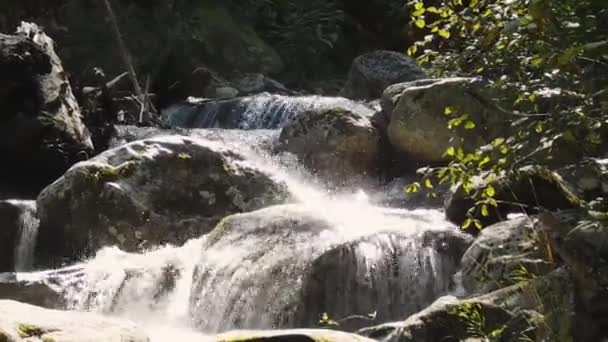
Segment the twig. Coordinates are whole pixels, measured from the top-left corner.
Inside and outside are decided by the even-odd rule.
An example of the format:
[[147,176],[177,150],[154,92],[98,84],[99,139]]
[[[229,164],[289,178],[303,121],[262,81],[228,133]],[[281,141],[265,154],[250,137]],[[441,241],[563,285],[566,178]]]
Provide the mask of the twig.
[[139,116],[139,124],[142,124],[144,121],[144,115],[147,110],[148,106],[148,93],[150,82],[150,77],[149,75],[146,77],[145,90],[142,96],[143,96],[140,104],[141,104]]
[[111,5],[110,0],[103,0],[109,16],[111,24],[115,37],[117,43],[119,47],[120,53],[126,68],[127,68],[136,96],[140,99],[144,99],[143,95],[142,90],[138,82],[136,73],[134,68],[132,64],[131,57],[123,40],[122,35],[119,28],[117,19]]

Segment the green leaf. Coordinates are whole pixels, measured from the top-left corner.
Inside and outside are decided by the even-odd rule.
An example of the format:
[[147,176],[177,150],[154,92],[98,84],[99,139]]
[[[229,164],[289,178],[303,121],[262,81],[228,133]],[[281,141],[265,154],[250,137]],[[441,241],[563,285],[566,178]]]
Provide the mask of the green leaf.
[[433,189],[434,187],[430,179],[426,179],[425,182],[425,187],[429,189]]
[[576,47],[571,47],[564,51],[558,58],[558,64],[563,66],[572,63],[578,55],[580,55],[583,51],[582,47],[578,46],[574,46]]
[[481,214],[483,217],[487,217],[491,215],[489,213],[488,206],[485,204],[484,203],[481,207]]
[[462,228],[465,229],[469,228],[473,222],[474,221],[470,218],[467,218],[464,223],[463,222]]
[[455,156],[455,152],[456,152],[454,147],[453,146],[449,146],[444,153],[443,157],[448,156],[452,157]]
[[431,6],[427,8],[426,7],[427,12],[437,14],[439,13],[439,11],[436,6]]
[[473,185],[470,181],[466,181],[462,183],[463,190],[464,190],[466,194],[470,194],[473,189]]
[[420,184],[417,182],[410,184],[405,188],[405,192],[408,193],[414,193],[419,192],[420,188]]
[[179,153],[177,157],[182,160],[188,160],[192,158],[192,156],[190,154],[186,153]]
[[415,26],[421,29],[425,27],[426,25],[426,23],[424,19],[417,19],[414,24],[415,24]]
[[487,164],[491,161],[491,158],[488,156],[486,156],[479,162],[478,167],[480,167],[480,168]]
[[424,3],[422,2],[417,2],[416,4],[415,2],[414,8],[417,10],[423,9],[424,7]]
[[415,17],[419,17],[423,15],[426,11],[426,9],[422,8],[417,10],[416,9],[413,13],[412,11],[412,16]]
[[489,197],[491,198],[495,196],[496,192],[495,188],[491,185],[488,185],[485,190],[485,194]]
[[449,31],[445,30],[440,30],[442,29],[438,30],[437,34],[443,38],[448,39],[449,39],[451,35]]
[[455,111],[454,107],[448,106],[444,108],[444,113],[446,116],[450,116],[451,114],[455,113]]
[[459,147],[456,152],[456,155],[457,159],[462,161],[465,157],[465,155],[464,150],[460,147]]
[[464,126],[465,129],[468,130],[474,129],[476,126],[476,125],[472,120],[471,122],[470,120],[466,122]]
[[407,54],[408,56],[412,56],[416,53],[418,49],[416,45],[413,45],[407,49]]
[[476,227],[476,228],[481,229],[483,228],[483,226],[481,222],[482,221],[480,221],[476,219],[475,218],[474,223]]
[[502,138],[497,138],[492,142],[492,146],[495,147],[497,147],[501,145],[505,142],[505,139],[501,137]]

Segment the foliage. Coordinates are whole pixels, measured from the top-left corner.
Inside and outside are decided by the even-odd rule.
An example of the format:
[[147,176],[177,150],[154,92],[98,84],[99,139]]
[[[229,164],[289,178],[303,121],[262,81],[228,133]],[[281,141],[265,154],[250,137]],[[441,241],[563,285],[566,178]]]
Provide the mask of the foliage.
[[[476,217],[489,215],[489,208],[497,206],[494,188],[490,185],[481,188],[473,186],[475,180],[483,184],[490,184],[498,178],[511,176],[524,166],[534,164],[546,165],[551,171],[568,161],[598,157],[605,150],[608,115],[608,8],[603,0],[417,0],[412,3],[412,27],[424,36],[408,49],[408,54],[417,58],[420,63],[428,65],[439,76],[452,74],[482,77],[489,81],[489,90],[497,104],[506,109],[505,119],[511,130],[488,145],[472,151],[465,151],[457,140],[444,154],[452,161],[447,166],[429,170],[425,174],[425,188],[432,188],[434,182],[460,184],[464,190],[476,203],[463,227],[474,225],[481,229],[481,223]],[[478,123],[469,121],[467,113],[459,113],[457,108],[447,107],[445,113],[450,128],[476,130]],[[405,190],[415,191],[420,184]]]
[[466,332],[469,336],[474,337],[483,338],[487,341],[499,341],[503,333],[507,327],[505,325],[491,329],[486,323],[485,316],[483,312],[482,307],[479,303],[464,303],[457,305],[448,307],[448,312],[458,318],[466,328]]
[[248,0],[246,1],[233,1],[231,5],[241,13],[249,13],[249,18],[255,21],[256,27],[265,40],[273,43],[286,60],[297,61],[306,65],[310,71],[314,70],[334,46],[341,36],[345,13],[336,1],[318,0],[307,1],[289,0]]

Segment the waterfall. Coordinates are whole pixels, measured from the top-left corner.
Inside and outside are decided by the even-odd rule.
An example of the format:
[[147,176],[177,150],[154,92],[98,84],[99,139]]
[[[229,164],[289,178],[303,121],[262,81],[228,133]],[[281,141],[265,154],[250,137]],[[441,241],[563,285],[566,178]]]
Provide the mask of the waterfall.
[[[179,336],[183,341],[201,341],[208,334],[234,329],[258,329],[315,327],[321,313],[326,312],[337,318],[375,313],[368,325],[404,318],[452,289],[452,276],[458,269],[459,252],[449,248],[464,249],[467,239],[445,220],[441,212],[428,209],[391,209],[375,205],[364,192],[355,188],[335,194],[316,184],[309,174],[289,155],[271,155],[269,142],[277,139],[277,130],[234,130],[212,129],[188,133],[220,143],[244,155],[248,164],[268,172],[277,180],[287,184],[295,203],[266,208],[255,212],[235,215],[224,221],[211,233],[180,246],[161,246],[143,253],[126,253],[114,247],[105,247],[91,259],[61,270],[33,273],[17,273],[17,279],[40,279],[64,296],[69,309],[97,312],[133,320],[148,329],[155,342]],[[157,131],[143,134],[165,134],[169,132]],[[344,326],[361,327],[346,322]]]
[[18,239],[14,253],[15,266],[14,264],[15,271],[26,271],[32,268],[34,261],[34,251],[38,230],[38,220],[36,216],[36,205],[35,201],[19,200],[9,200],[8,202],[19,208],[21,212],[18,219]]
[[186,102],[170,107],[163,112],[164,120],[174,127],[205,128],[269,129],[283,128],[291,119],[308,111],[336,108],[344,108],[370,117],[377,110],[377,105],[361,103],[339,97],[307,96],[293,96],[273,95],[265,93],[256,95],[227,100],[190,99]]

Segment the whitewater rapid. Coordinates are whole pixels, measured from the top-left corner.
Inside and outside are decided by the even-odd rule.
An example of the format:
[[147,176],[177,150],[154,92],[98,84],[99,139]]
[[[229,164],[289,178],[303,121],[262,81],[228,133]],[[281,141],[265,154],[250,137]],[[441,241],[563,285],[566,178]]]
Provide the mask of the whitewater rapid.
[[[245,155],[247,163],[270,174],[276,181],[285,183],[294,199],[295,212],[303,212],[326,224],[320,231],[297,231],[288,227],[273,233],[256,233],[257,227],[245,227],[240,231],[231,232],[220,241],[207,241],[207,235],[191,240],[182,246],[162,246],[140,253],[126,253],[114,247],[105,247],[89,260],[58,270],[16,273],[17,280],[42,281],[63,295],[68,309],[95,312],[134,321],[146,328],[155,342],[175,337],[183,341],[202,341],[212,334],[234,329],[268,329],[288,327],[299,318],[310,320],[322,313],[283,312],[282,306],[298,300],[301,287],[307,284],[307,276],[314,264],[327,255],[345,259],[349,264],[342,278],[320,284],[315,290],[331,298],[332,284],[336,283],[355,294],[373,294],[379,298],[352,298],[353,306],[342,304],[349,299],[346,292],[335,305],[344,305],[343,311],[371,307],[380,303],[389,307],[393,296],[399,300],[384,315],[405,315],[428,303],[428,296],[437,296],[450,287],[453,267],[437,250],[424,244],[423,233],[431,231],[449,231],[455,229],[438,210],[385,208],[372,203],[371,196],[360,189],[350,189],[337,193],[328,190],[289,155],[273,155],[269,144],[279,135],[277,130],[216,130],[193,132],[196,137],[220,143]],[[32,261],[34,232],[25,229],[16,253],[22,256],[18,270],[26,270]],[[409,299],[416,304],[405,311],[398,306]],[[247,118],[250,112],[244,111],[250,129],[258,119]],[[358,288],[350,288],[350,278],[357,280]],[[270,122],[285,120],[282,116]],[[382,319],[405,318],[387,316]],[[366,314],[372,311],[351,313]]]

